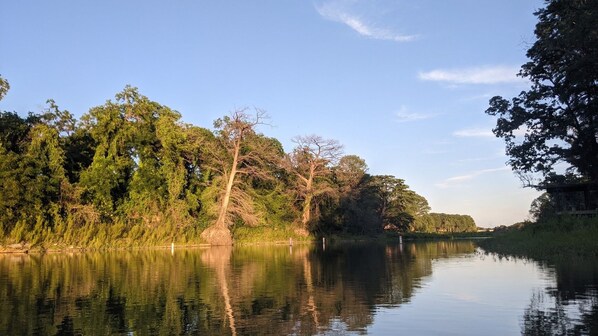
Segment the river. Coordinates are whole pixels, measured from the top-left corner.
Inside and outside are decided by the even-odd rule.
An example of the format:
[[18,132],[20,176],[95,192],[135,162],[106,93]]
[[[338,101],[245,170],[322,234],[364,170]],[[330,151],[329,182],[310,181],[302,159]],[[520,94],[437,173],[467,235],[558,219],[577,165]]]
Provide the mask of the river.
[[226,247],[195,249],[118,251],[78,253],[17,254],[0,255],[0,335],[342,335],[569,335],[590,335],[598,333],[598,260],[574,260],[561,264],[553,264],[486,253],[471,240],[397,244],[349,243],[318,245]]

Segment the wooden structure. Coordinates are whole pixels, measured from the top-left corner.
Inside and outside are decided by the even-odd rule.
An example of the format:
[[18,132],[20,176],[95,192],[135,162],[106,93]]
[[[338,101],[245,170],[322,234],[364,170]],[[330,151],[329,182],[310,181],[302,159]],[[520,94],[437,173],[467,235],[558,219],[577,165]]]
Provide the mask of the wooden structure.
[[578,183],[574,184],[553,184],[542,186],[544,188],[554,201],[556,208],[557,214],[565,214],[586,216],[593,216],[598,215],[598,183]]

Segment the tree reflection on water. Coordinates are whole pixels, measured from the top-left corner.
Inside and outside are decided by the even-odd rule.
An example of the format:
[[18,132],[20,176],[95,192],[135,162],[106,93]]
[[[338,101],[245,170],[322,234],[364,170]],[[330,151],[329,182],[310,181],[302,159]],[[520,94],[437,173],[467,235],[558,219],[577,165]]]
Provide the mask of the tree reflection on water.
[[533,294],[522,319],[522,335],[598,335],[598,261],[594,258],[579,258],[574,260],[565,260],[551,261],[550,269],[553,270],[556,280],[556,288],[550,288],[546,291],[539,291]]
[[156,250],[34,255],[0,255],[0,334],[36,334],[59,335],[117,334],[163,335],[174,334],[314,334],[333,330],[362,331],[372,323],[374,311],[378,305],[400,305],[410,300],[424,277],[431,275],[433,259],[472,253],[476,249],[472,242],[437,242],[425,244],[389,245],[367,244],[352,244],[321,247],[300,246],[286,247],[248,247],[177,250],[172,256],[169,251]]

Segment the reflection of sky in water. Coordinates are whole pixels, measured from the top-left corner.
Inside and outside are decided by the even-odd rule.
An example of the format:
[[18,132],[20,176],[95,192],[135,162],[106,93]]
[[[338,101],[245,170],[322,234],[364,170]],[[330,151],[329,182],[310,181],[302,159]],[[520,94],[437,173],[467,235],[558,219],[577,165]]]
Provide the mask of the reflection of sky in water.
[[410,302],[394,308],[379,308],[375,316],[373,325],[368,328],[368,333],[375,335],[385,334],[450,335],[479,335],[483,329],[485,335],[516,335],[521,333],[521,318],[525,310],[530,304],[531,297],[534,292],[541,291],[554,284],[548,273],[535,262],[518,260],[500,260],[492,256],[477,254],[467,257],[434,260],[432,266],[432,275],[422,280],[422,285]]
[[519,259],[501,259],[478,252],[471,241],[442,241],[386,245],[366,243],[330,245],[326,250],[305,245],[293,247],[292,255],[287,246],[267,247],[263,246],[177,250],[172,254],[169,250],[35,255],[0,255],[0,334],[56,334],[58,330],[66,334],[169,334],[207,334],[340,335],[369,333],[375,335],[513,335],[522,332],[532,335],[549,334],[556,330],[563,334],[592,333],[598,310],[598,296],[593,285],[598,274],[597,261],[583,259],[567,260],[565,265],[555,263],[554,269]]

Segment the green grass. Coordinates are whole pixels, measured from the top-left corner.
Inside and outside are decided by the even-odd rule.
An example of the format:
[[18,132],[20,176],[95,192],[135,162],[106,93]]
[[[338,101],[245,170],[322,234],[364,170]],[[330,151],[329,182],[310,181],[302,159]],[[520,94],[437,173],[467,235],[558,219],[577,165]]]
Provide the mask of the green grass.
[[544,259],[548,258],[591,257],[598,257],[598,218],[577,218],[564,216],[537,223],[529,223],[508,229],[503,232],[496,232],[494,238],[479,242],[479,245],[488,251],[498,253]]
[[280,227],[250,227],[242,226],[234,229],[233,234],[235,244],[250,244],[273,243],[283,243],[288,244],[290,238],[295,242],[308,242],[313,241],[313,236],[302,236],[297,234],[292,226]]

